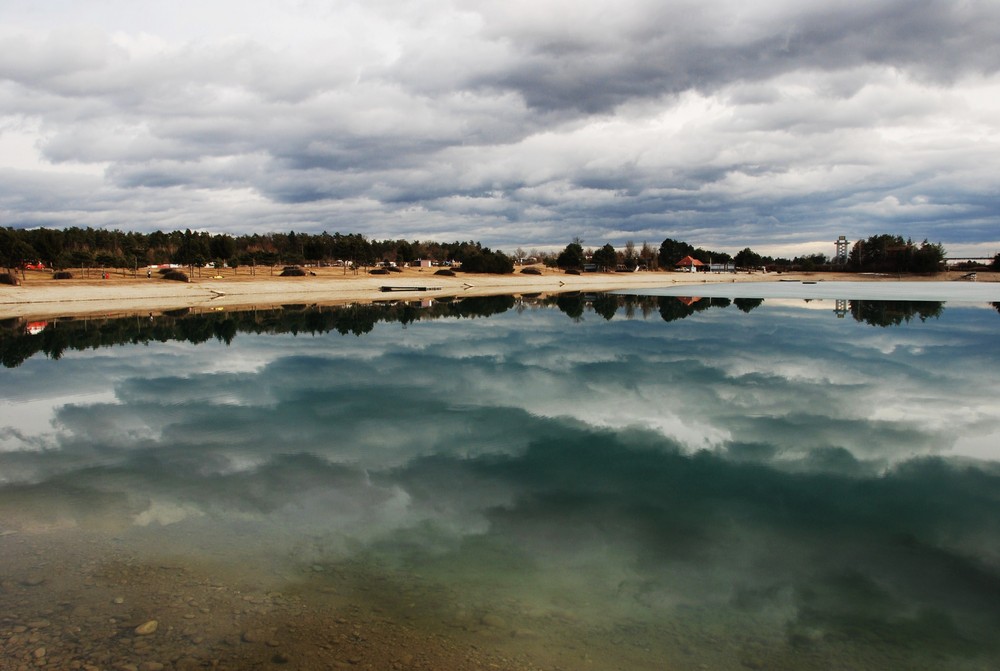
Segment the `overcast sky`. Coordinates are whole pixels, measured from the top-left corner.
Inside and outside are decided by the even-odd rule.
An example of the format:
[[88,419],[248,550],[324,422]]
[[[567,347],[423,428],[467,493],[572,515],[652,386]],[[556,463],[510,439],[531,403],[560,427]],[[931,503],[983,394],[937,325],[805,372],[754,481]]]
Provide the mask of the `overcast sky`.
[[500,249],[561,247],[577,235],[589,246],[678,238],[708,248],[736,251],[746,246],[770,254],[833,253],[833,239],[889,232],[943,243],[951,255],[1000,253],[1000,3],[990,0],[870,0],[863,2],[776,0],[521,0],[320,1],[308,0],[175,0],[169,3],[128,0],[0,0],[0,225],[17,227],[78,225],[150,231],[188,228],[220,232],[361,232],[374,238],[475,239]]

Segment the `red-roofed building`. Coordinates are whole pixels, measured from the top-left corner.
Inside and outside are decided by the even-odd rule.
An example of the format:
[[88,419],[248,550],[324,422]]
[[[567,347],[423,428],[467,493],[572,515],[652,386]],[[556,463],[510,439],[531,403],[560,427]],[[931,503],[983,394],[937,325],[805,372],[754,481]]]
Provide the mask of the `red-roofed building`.
[[697,272],[702,267],[706,265],[703,262],[690,256],[686,256],[675,264],[675,267],[683,269],[689,272]]

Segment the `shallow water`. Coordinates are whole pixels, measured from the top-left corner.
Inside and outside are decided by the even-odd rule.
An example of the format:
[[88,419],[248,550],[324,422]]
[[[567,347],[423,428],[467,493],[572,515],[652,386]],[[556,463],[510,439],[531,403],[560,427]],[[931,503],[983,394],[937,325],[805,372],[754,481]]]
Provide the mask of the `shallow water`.
[[[251,668],[290,663],[295,668],[518,668],[669,669],[995,668],[1000,659],[995,633],[1000,622],[1000,380],[999,313],[988,303],[823,301],[565,295],[549,299],[479,299],[421,308],[403,304],[320,309],[288,305],[285,311],[53,322],[31,337],[16,323],[4,331],[0,443],[0,545],[4,560],[0,597],[0,651],[18,668],[160,664],[167,668]],[[160,628],[146,637],[134,628],[155,618]]]

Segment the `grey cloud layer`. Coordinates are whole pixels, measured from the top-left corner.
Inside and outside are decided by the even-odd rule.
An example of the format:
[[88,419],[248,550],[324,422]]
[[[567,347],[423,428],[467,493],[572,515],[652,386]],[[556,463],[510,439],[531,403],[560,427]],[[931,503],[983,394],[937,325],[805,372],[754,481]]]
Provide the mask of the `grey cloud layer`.
[[[541,21],[529,11],[526,18],[502,16],[491,35],[514,43],[519,58],[493,80],[500,86],[515,87],[533,107],[604,112],[635,98],[652,97],[695,89],[710,91],[730,82],[757,82],[795,70],[849,71],[858,66],[885,65],[914,73],[917,77],[946,81],[971,73],[994,73],[1000,66],[1000,55],[994,41],[1000,27],[1000,12],[988,4],[888,2],[866,3],[847,10],[823,4],[768,3],[751,10],[736,3],[635,3],[616,11],[605,5],[569,14],[553,13]],[[857,84],[838,93],[849,96],[861,86]]]
[[871,234],[872,228],[901,227],[906,234],[962,243],[996,240],[992,176],[998,172],[995,103],[999,62],[1000,9],[988,2],[878,2],[852,8],[775,2],[748,9],[737,3],[506,3],[502,6],[465,3],[429,5],[422,12],[388,3],[323,11],[306,3],[297,14],[261,10],[278,38],[252,23],[187,39],[151,25],[67,10],[66,27],[44,32],[12,8],[0,14],[11,27],[0,34],[0,134],[30,139],[49,162],[103,169],[92,195],[80,194],[61,172],[28,177],[6,170],[0,203],[5,221],[15,225],[52,223],[151,228],[191,227],[273,230],[283,222],[299,230],[363,230],[376,236],[483,237],[490,244],[558,244],[577,233],[593,242],[692,237],[705,244],[798,243]]

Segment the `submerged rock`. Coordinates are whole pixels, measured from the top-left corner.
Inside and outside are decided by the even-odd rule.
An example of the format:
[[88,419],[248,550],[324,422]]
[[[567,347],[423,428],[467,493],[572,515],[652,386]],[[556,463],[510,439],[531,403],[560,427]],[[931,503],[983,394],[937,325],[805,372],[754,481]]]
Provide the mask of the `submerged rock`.
[[157,629],[158,625],[158,621],[154,620],[150,620],[142,624],[135,628],[135,634],[143,636],[153,634]]

